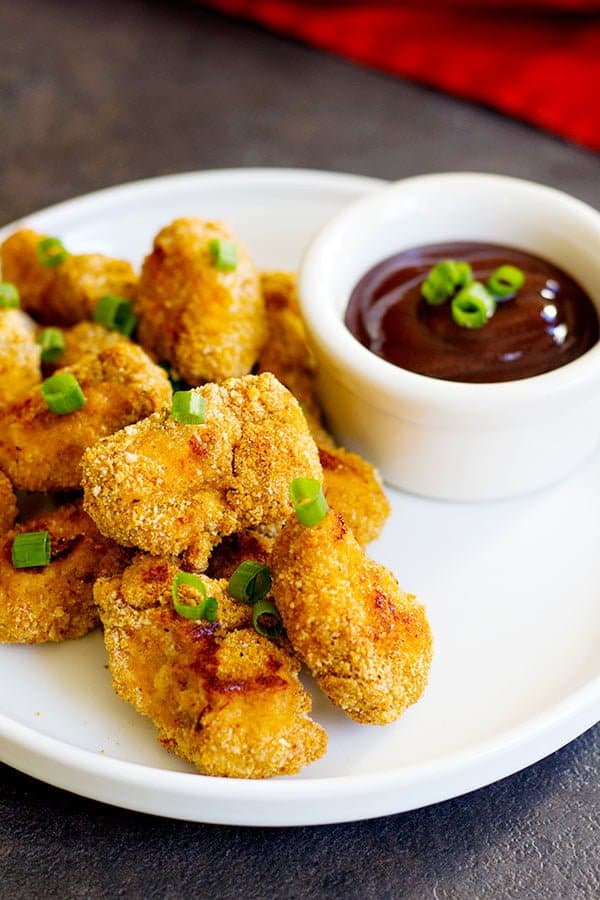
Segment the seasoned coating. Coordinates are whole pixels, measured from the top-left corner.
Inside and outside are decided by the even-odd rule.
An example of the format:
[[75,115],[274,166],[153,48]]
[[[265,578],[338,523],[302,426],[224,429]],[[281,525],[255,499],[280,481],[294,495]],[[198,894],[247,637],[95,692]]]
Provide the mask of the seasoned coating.
[[52,363],[44,363],[44,371],[53,372],[58,368],[69,367],[79,362],[82,357],[88,354],[99,355],[103,350],[116,344],[125,343],[131,345],[129,339],[116,331],[110,331],[103,326],[93,322],[85,321],[79,323],[73,327],[62,329],[65,346],[63,353]]
[[214,548],[207,567],[207,575],[211,578],[228,580],[242,562],[250,560],[265,565],[270,565],[270,557],[275,539],[254,530],[247,530],[226,537]]
[[28,229],[23,229],[14,233],[4,241],[0,250],[3,279],[15,283],[20,290],[22,307],[41,323],[55,325],[69,325],[92,317],[97,301],[104,295],[116,295],[130,299],[134,296],[137,285],[137,277],[132,267],[128,262],[98,254],[69,255],[63,263],[53,268],[48,268],[39,262],[37,250],[39,243],[45,236]]
[[38,387],[31,390],[24,399],[5,408],[0,416],[0,466],[10,478],[15,488],[30,491],[59,491],[79,488],[81,480],[80,461],[84,450],[101,438],[171,403],[171,389],[165,373],[151,362],[143,351],[134,344],[122,342],[106,348],[96,357],[86,356],[70,368],[59,370],[75,374],[86,397],[85,405],[70,414],[56,415],[49,410]]
[[19,309],[0,309],[0,409],[26,395],[30,389],[41,382],[40,356],[41,350],[35,339],[35,329],[33,321]]
[[386,724],[393,721],[422,694],[427,681],[432,652],[431,634],[423,606],[412,596],[401,591],[394,576],[381,565],[368,558],[345,525],[341,515],[331,511],[317,527],[305,528],[293,517],[288,521],[274,547],[271,563],[274,597],[292,645],[306,663],[322,690],[354,720],[369,724]]
[[[32,644],[81,637],[98,625],[98,615],[93,600],[93,583],[96,577],[116,574],[127,565],[129,553],[101,535],[78,503],[69,504],[28,519],[4,536],[0,544],[0,641]],[[49,531],[51,543],[51,562],[45,567],[15,569],[12,564],[11,550],[14,537],[18,532]]]
[[12,528],[16,520],[18,513],[16,498],[13,491],[11,483],[7,477],[0,471],[0,534],[4,534],[7,531]]
[[271,371],[292,393],[302,405],[312,434],[318,445],[327,448],[334,448],[335,444],[323,425],[323,415],[316,393],[316,362],[307,341],[305,327],[301,317],[297,294],[296,276],[292,273],[274,271],[261,273],[261,288],[265,302],[268,330],[268,336],[260,356],[258,366],[258,372]]
[[377,538],[390,512],[390,504],[383,490],[379,476],[375,469],[358,455],[341,448],[327,450],[320,447],[318,452],[323,470],[324,492],[330,507],[341,514],[357,541],[363,546]]
[[[322,728],[308,717],[312,702],[298,679],[299,666],[295,659],[254,631],[250,624],[250,606],[232,600],[225,592],[226,583],[203,578],[208,594],[218,600],[218,619],[215,623],[185,619],[172,609],[171,586],[177,567],[165,560],[140,554],[120,578],[100,579],[95,586],[95,598],[101,612],[111,672],[116,693],[157,725],[159,741],[168,749],[192,762],[202,774],[229,777],[258,778],[292,774],[324,754],[328,738]],[[191,590],[185,601],[192,602]]]
[[[222,224],[194,218],[181,218],[162,229],[154,240],[153,250],[143,264],[135,310],[138,317],[138,340],[157,360],[169,362],[180,378],[192,385],[242,376],[251,371],[266,337],[266,326],[263,300],[259,287],[258,275],[246,249]],[[212,239],[225,239],[236,244],[238,260],[234,271],[224,272],[216,268],[209,246]]]
[[212,548],[224,536],[250,528],[284,521],[290,513],[289,484],[295,477],[321,477],[317,450],[296,400],[270,373],[195,388],[206,404],[204,425],[184,425],[172,419],[169,412],[156,414],[97,443],[83,456],[83,482],[86,508],[102,532],[125,545],[133,545],[157,555],[185,555],[188,563],[198,569],[205,569]]

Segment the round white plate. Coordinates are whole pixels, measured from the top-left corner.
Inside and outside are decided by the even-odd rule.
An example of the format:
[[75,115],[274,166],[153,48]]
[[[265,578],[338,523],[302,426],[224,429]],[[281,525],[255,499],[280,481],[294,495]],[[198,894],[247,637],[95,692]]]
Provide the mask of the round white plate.
[[[527,497],[497,503],[462,505],[430,501],[390,491],[394,511],[380,541],[371,547],[371,554],[392,568],[405,588],[418,594],[426,604],[436,641],[430,684],[422,700],[393,725],[375,728],[350,722],[314,689],[314,714],[331,735],[327,755],[295,777],[253,782],[203,777],[156,744],[153,726],[113,695],[100,633],[63,645],[0,646],[0,756],[6,763],[54,785],[122,807],[184,819],[244,825],[286,825],[328,823],[396,813],[459,795],[519,770],[573,739],[600,718],[600,453],[559,485]],[[60,236],[73,251],[101,251],[140,262],[158,228],[176,216],[191,214],[226,219],[248,245],[261,268],[295,268],[313,231],[348,202],[378,187],[380,182],[362,177],[297,170],[247,170],[200,173],[162,178],[103,191],[25,218],[34,229]]]

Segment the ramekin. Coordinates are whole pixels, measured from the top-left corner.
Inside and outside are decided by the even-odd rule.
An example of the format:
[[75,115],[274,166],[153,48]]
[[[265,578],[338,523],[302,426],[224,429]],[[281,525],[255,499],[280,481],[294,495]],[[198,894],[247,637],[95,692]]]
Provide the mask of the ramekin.
[[302,310],[318,364],[318,389],[329,424],[341,444],[360,453],[377,466],[386,482],[410,492],[438,499],[477,501],[504,498],[537,489],[561,478],[589,455],[600,439],[600,343],[574,361],[547,373],[510,382],[475,384],[439,380],[395,367],[361,345],[344,325],[344,313],[353,287],[368,269],[391,254],[417,245],[454,240],[486,241],[521,248],[557,264],[578,281],[600,310],[600,212],[560,191],[534,183],[502,176],[471,173],[446,173],[404,179],[349,206],[321,229],[308,247],[301,266],[299,284]]

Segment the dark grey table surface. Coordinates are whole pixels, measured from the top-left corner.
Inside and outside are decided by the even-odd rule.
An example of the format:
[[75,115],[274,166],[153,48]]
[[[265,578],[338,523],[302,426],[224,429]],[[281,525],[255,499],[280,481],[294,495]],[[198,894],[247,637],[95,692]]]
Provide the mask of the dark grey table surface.
[[[112,184],[166,173],[213,167],[272,165],[315,167],[396,178],[415,173],[448,170],[496,171],[530,178],[563,188],[600,208],[600,158],[489,111],[353,65],[250,26],[184,4],[135,0],[5,0],[0,6],[0,221],[6,222],[51,203]],[[69,795],[0,765],[0,897],[96,897],[327,898],[572,898],[600,896],[599,821],[599,726],[526,771],[464,797],[414,812],[363,823],[282,830],[207,826],[146,817]]]

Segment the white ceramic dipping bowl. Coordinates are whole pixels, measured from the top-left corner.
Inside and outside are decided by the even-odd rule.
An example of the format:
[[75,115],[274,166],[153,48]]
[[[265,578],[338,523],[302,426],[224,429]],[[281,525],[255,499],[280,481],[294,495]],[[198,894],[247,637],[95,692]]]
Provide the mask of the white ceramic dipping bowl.
[[548,485],[568,472],[591,452],[600,439],[600,343],[566,366],[533,377],[502,383],[474,384],[439,380],[396,367],[362,346],[344,325],[344,313],[354,285],[373,265],[396,252],[423,244],[463,240],[491,242],[523,249],[557,264],[580,283],[600,310],[600,213],[564,193],[533,183],[502,176],[468,173],[452,173],[414,177],[396,183],[346,208],[320,231],[307,249],[300,271],[301,306],[319,368],[319,392],[328,421],[339,442],[367,457],[390,484],[414,493],[440,499],[476,501],[507,497]]

